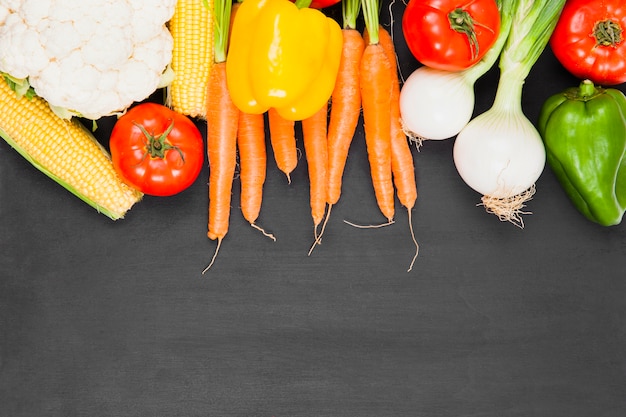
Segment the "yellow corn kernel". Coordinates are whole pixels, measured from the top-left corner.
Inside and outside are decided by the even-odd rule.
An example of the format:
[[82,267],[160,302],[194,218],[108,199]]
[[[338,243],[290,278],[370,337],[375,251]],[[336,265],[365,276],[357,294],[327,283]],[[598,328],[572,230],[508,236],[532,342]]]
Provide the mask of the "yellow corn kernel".
[[214,52],[213,35],[213,0],[178,0],[174,13],[168,25],[173,38],[173,50],[171,67],[174,72],[175,76],[168,89],[168,104],[173,110],[191,117],[206,119],[206,93],[210,69],[213,63]]
[[0,136],[33,165],[91,206],[114,220],[122,218],[131,207],[143,197],[141,193],[123,183],[115,171],[108,152],[79,121],[62,119],[52,111],[46,101],[38,97],[30,99],[18,96],[1,77],[0,79]]

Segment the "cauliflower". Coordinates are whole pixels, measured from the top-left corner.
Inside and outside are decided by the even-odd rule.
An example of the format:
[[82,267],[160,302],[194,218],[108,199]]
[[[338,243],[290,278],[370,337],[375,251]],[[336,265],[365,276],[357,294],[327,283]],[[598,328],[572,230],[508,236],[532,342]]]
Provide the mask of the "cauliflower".
[[0,72],[15,80],[27,80],[36,94],[46,100],[51,107],[67,110],[71,114],[95,120],[103,116],[123,112],[134,102],[142,101],[160,87],[161,78],[171,61],[173,40],[166,26],[174,12],[176,0],[0,0]]

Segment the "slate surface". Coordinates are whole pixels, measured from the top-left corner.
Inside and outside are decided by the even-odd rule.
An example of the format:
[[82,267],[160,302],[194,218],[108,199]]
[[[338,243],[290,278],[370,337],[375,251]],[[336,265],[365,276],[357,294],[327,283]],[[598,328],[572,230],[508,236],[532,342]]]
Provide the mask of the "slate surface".
[[[4,142],[0,144],[0,416],[269,416],[588,417],[626,416],[626,280],[624,275],[625,225],[605,229],[590,223],[573,209],[548,167],[538,181],[536,198],[529,202],[524,230],[503,222],[476,206],[480,197],[463,183],[451,159],[453,140],[428,142],[414,155],[420,195],[412,216],[421,251],[412,273],[405,272],[413,253],[405,213],[399,205],[394,226],[373,230],[354,229],[342,220],[373,224],[382,220],[373,200],[361,127],[348,159],[343,197],[334,209],[322,245],[307,257],[313,233],[309,215],[306,161],[302,158],[289,185],[270,157],[260,224],[279,238],[274,244],[247,225],[239,213],[236,182],[230,232],[211,271],[201,274],[216,246],[206,238],[208,169],[189,190],[171,198],[146,198],[118,222],[109,221],[39,173]],[[576,83],[546,51],[524,85],[523,109],[534,122],[542,102],[550,95]],[[491,103],[498,77],[493,70],[477,83],[477,111],[484,111]],[[406,52],[397,18],[395,32],[402,73],[407,76],[417,65]],[[112,124],[104,119],[97,135],[105,143]],[[398,17],[403,7],[398,2],[392,8]]]

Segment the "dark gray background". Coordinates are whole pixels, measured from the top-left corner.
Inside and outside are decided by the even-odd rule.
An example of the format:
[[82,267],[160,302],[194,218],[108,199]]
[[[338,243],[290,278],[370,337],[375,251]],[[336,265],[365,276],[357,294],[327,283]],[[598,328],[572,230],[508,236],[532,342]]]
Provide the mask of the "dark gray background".
[[[626,416],[626,283],[623,266],[626,249],[625,225],[605,229],[591,223],[575,211],[547,166],[539,181],[523,230],[497,219],[476,205],[480,197],[461,181],[451,159],[453,140],[426,143],[414,155],[420,195],[412,216],[421,251],[412,273],[405,272],[413,253],[404,210],[398,205],[395,225],[377,230],[358,230],[343,223],[344,219],[362,223],[383,222],[372,193],[361,127],[348,157],[343,197],[333,211],[322,245],[307,258],[312,239],[306,160],[301,160],[288,185],[270,157],[260,224],[279,238],[274,244],[247,225],[239,210],[236,183],[230,230],[212,270],[201,276],[216,246],[206,238],[208,169],[189,190],[170,198],[147,197],[117,223],[97,213],[34,169],[2,140],[0,152],[0,416],[254,416],[611,417]],[[525,113],[534,122],[546,97],[578,82],[562,69],[547,49],[525,84],[523,103]],[[404,77],[417,66],[402,41],[399,20],[403,5],[394,4],[396,43]],[[494,70],[477,83],[477,112],[490,107],[498,77]],[[106,144],[112,121],[101,121],[98,137]]]

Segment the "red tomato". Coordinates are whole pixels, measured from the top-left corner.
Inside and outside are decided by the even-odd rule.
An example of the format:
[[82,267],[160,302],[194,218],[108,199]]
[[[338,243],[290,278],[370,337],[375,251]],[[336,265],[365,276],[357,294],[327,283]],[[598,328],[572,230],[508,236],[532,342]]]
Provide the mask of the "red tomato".
[[622,0],[568,0],[563,9],[550,40],[550,46],[555,56],[565,69],[575,76],[581,79],[588,79],[597,84],[614,85],[626,82],[626,2]]
[[157,196],[168,196],[176,194],[189,187],[199,175],[204,162],[204,143],[201,133],[191,119],[160,104],[146,102],[133,107],[118,119],[112,130],[109,144],[113,163],[118,174],[129,184],[145,194]]
[[500,15],[496,0],[410,0],[404,12],[402,22],[403,33],[408,47],[416,59],[424,65],[434,68],[452,71],[463,70],[478,62],[495,42],[500,31]]

